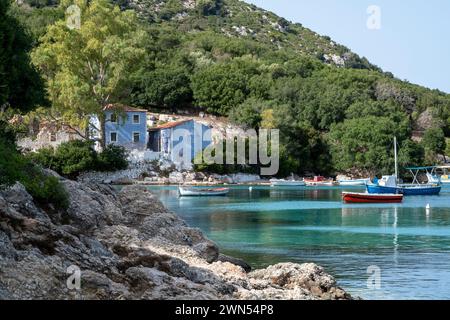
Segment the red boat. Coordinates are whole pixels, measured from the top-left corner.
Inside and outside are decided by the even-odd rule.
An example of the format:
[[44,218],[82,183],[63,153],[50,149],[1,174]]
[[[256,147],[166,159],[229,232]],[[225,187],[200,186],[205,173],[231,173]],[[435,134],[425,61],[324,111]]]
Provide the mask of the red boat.
[[401,203],[403,200],[403,194],[375,194],[361,193],[343,192],[342,195],[343,201],[346,203]]
[[325,177],[321,176],[316,176],[313,178],[305,178],[304,181],[308,186],[333,186],[334,184],[334,183],[333,179],[326,179]]

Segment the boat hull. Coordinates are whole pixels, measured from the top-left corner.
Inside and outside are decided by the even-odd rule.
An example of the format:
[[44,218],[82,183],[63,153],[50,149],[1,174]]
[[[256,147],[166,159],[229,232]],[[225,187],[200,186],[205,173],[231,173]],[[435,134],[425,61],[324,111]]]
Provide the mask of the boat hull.
[[406,186],[390,187],[374,185],[367,185],[367,192],[370,194],[402,194],[406,196],[413,196],[434,195],[439,195],[441,190],[441,186]]
[[348,193],[344,192],[342,195],[343,201],[346,203],[401,203],[403,200],[403,194],[378,194],[356,193]]
[[370,179],[359,179],[357,180],[339,180],[338,183],[339,185],[344,186],[363,186],[369,183],[370,183]]
[[180,196],[200,197],[209,196],[225,196],[229,193],[229,189],[227,188],[208,189],[204,189],[186,188],[179,187],[178,191]]
[[309,181],[305,180],[305,184],[308,186],[334,186],[335,184],[335,182],[330,180],[331,181]]

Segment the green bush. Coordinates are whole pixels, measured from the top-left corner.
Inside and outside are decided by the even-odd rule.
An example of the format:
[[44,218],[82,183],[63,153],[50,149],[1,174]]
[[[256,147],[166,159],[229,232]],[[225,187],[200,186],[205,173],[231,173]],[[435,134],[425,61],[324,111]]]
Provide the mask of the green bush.
[[84,171],[88,171],[96,168],[97,158],[97,154],[93,147],[93,143],[89,141],[74,140],[62,144],[57,147],[54,154],[56,163],[57,163],[57,168],[59,168],[59,173],[71,177],[73,177]]
[[122,170],[128,168],[128,163],[127,159],[128,153],[124,147],[120,146],[113,145],[111,144],[106,147],[98,156],[97,165],[97,171],[107,171]]
[[39,203],[44,205],[47,204],[52,204],[57,209],[61,209],[66,210],[69,206],[69,199],[67,191],[64,188],[57,177],[45,175],[41,169],[32,164],[28,164],[27,177],[21,181],[28,192],[32,195],[34,200]]
[[29,153],[25,156],[32,162],[41,165],[42,167],[50,169],[59,172],[61,171],[56,160],[54,155],[55,151],[52,147],[48,147],[50,148],[44,148],[40,149],[36,152]]
[[7,142],[0,137],[0,187],[4,188],[5,187],[13,185],[17,181],[23,180],[24,174],[22,169],[24,165],[24,160],[17,151],[14,145]]
[[58,178],[52,176],[48,176],[38,167],[31,161],[18,152],[14,143],[8,137],[8,132],[0,129],[0,188],[4,188],[12,185],[17,182],[21,182],[35,201],[41,204],[51,204],[57,209],[67,209],[69,204],[68,195]]
[[108,145],[102,153],[98,153],[94,150],[92,141],[75,140],[63,143],[55,149],[51,148],[43,148],[33,153],[29,153],[27,156],[31,161],[44,167],[55,171],[64,176],[71,178],[77,177],[80,173],[93,170],[102,171],[112,171],[125,169],[128,167],[127,156],[127,151],[121,146]]
[[440,128],[430,128],[425,131],[422,142],[424,148],[436,154],[442,154],[445,152],[446,146],[446,141],[444,133],[442,129]]
[[[203,172],[219,174],[223,175],[228,174],[241,173],[256,174],[259,172],[260,164],[237,164],[237,142],[235,139],[234,144],[234,164],[226,164],[226,148],[227,144],[224,140],[222,146],[223,147],[222,160],[223,164],[214,163],[210,164],[206,163],[203,158],[203,152],[200,152],[195,156],[193,168],[195,172]],[[245,145],[246,155],[250,154],[249,153],[249,140],[245,139]],[[215,149],[211,151],[211,156],[214,157],[216,156],[216,150],[218,150],[219,146],[215,144]],[[248,162],[248,159],[245,160]]]

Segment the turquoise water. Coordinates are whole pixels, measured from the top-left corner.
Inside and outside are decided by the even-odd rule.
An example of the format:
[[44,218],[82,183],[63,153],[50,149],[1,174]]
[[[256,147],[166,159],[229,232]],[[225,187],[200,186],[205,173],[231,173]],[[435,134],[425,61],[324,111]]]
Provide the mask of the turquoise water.
[[[325,267],[326,271],[335,276],[341,286],[353,294],[366,299],[450,299],[450,187],[445,187],[440,196],[418,197],[407,197],[403,204],[349,205],[341,203],[340,195],[342,191],[363,191],[363,188],[348,187],[310,188],[275,188],[254,186],[251,192],[248,187],[232,187],[228,197],[200,198],[178,198],[176,187],[150,187],[168,208],[178,214],[192,226],[202,229],[209,237],[220,245],[222,252],[245,259],[257,268],[280,262],[314,262]],[[367,287],[368,275],[367,271],[369,266],[378,266],[381,271],[381,288]],[[425,209],[429,203],[432,209]]]

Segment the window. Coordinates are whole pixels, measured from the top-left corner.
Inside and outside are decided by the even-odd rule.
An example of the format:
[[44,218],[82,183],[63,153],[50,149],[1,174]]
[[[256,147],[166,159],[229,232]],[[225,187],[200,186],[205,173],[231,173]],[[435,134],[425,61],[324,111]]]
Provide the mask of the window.
[[117,114],[112,113],[110,116],[110,122],[113,123],[117,123]]
[[138,114],[134,114],[133,117],[133,124],[139,124],[140,122],[140,115]]
[[51,142],[55,142],[56,140],[56,133],[55,132],[51,132],[50,135],[50,140]]
[[117,142],[117,132],[110,132],[110,142]]
[[133,132],[133,143],[139,143],[140,141],[140,133],[138,132]]

